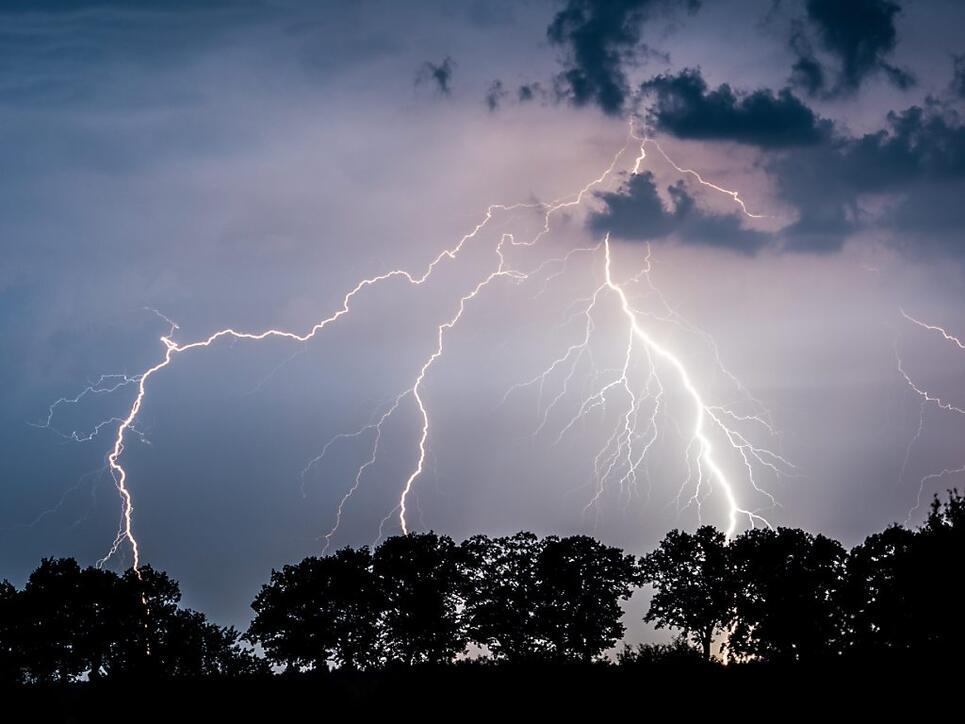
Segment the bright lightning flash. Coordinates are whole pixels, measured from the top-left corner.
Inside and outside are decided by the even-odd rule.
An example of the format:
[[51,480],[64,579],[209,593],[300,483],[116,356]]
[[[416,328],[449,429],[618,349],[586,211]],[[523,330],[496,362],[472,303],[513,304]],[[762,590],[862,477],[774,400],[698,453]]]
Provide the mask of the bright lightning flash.
[[[423,285],[442,264],[455,261],[466,246],[476,241],[495,216],[523,210],[542,211],[543,226],[528,240],[504,232],[493,250],[492,263],[459,295],[448,317],[437,326],[435,345],[418,370],[410,386],[395,396],[387,409],[357,431],[336,436],[304,468],[302,478],[323,459],[332,445],[341,439],[371,437],[369,453],[337,507],[333,526],[324,536],[325,550],[337,531],[346,505],[377,457],[384,427],[403,404],[413,403],[421,420],[415,465],[404,479],[398,501],[381,526],[397,513],[400,530],[408,532],[409,497],[424,470],[432,421],[425,397],[425,384],[435,363],[443,356],[448,335],[462,321],[467,306],[500,281],[517,285],[539,278],[542,292],[580,254],[603,259],[604,278],[588,296],[573,301],[585,319],[583,337],[537,377],[512,389],[539,383],[541,393],[551,374],[561,368],[569,370],[561,391],[545,409],[537,433],[547,425],[550,412],[567,396],[580,359],[591,359],[596,316],[608,298],[614,302],[625,329],[622,368],[615,370],[594,370],[591,386],[616,375],[583,400],[576,416],[559,431],[558,440],[592,410],[605,407],[619,393],[627,400],[617,429],[594,459],[596,492],[588,507],[599,501],[610,480],[618,476],[621,490],[635,492],[638,474],[658,436],[658,425],[666,410],[664,373],[669,372],[692,406],[691,430],[685,456],[689,475],[680,492],[693,485],[692,501],[699,508],[712,486],[721,491],[726,502],[727,536],[734,534],[742,518],[748,525],[769,525],[758,510],[742,506],[735,476],[727,474],[717,446],[722,445],[739,462],[740,482],[775,506],[775,499],[756,482],[755,469],[763,468],[776,475],[794,475],[794,468],[778,451],[750,442],[747,425],[776,438],[769,414],[722,365],[715,341],[675,313],[650,280],[651,258],[649,247],[643,271],[621,283],[613,271],[613,245],[608,236],[594,247],[573,249],[562,256],[545,259],[529,272],[515,268],[506,255],[520,247],[533,247],[551,232],[552,217],[562,210],[573,210],[615,174],[620,161],[635,141],[639,150],[630,173],[637,174],[651,145],[673,169],[713,191],[729,196],[745,216],[757,220],[738,193],[705,180],[698,172],[677,165],[653,138],[639,136],[631,123],[629,138],[602,174],[571,195],[549,203],[490,204],[482,220],[455,244],[439,253],[418,275],[400,268],[361,280],[345,295],[339,308],[301,333],[283,329],[248,332],[226,327],[194,342],[178,343],[173,338],[178,326],[155,311],[171,328],[160,340],[165,353],[157,363],[137,375],[105,375],[74,397],[60,399],[51,405],[42,427],[52,428],[57,408],[133,386],[137,392],[126,413],[98,422],[90,431],[65,434],[74,441],[90,441],[105,427],[115,426],[113,441],[106,462],[121,500],[121,519],[114,541],[98,565],[103,565],[125,545],[129,547],[135,572],[140,568],[141,552],[134,531],[134,502],[123,458],[129,433],[139,434],[135,425],[147,397],[151,380],[185,353],[202,350],[227,339],[255,342],[273,338],[304,344],[348,314],[356,297],[367,289],[396,278],[416,287]],[[645,327],[645,318],[669,323],[700,336],[709,346],[719,369],[755,407],[753,414],[742,414],[725,406],[708,403],[683,359]],[[662,311],[658,314],[637,310],[632,292],[644,282],[646,296],[659,299]],[[635,373],[642,361],[646,375],[639,385]]]

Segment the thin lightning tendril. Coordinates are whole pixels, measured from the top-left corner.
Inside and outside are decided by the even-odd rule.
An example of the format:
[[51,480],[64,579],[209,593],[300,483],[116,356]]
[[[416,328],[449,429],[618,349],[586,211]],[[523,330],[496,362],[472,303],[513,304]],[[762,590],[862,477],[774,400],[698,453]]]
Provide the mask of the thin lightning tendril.
[[[946,412],[965,416],[965,409],[946,401],[943,397],[932,393],[914,381],[906,369],[897,342],[894,348],[898,372],[906,384],[920,399],[919,418],[915,433],[907,445],[899,479],[899,483],[903,481],[914,446],[922,436],[926,406],[932,405]],[[939,472],[927,474],[920,479],[915,503],[908,511],[904,524],[907,526],[921,506],[924,492],[930,482],[965,473],[965,465],[957,467],[947,467]],[[965,350],[965,345],[960,338],[950,333],[943,327],[925,322],[906,313],[904,309],[899,308],[900,315],[909,322],[929,332],[937,333],[946,341],[951,343],[961,350]]]
[[[565,273],[573,255],[604,253],[604,280],[590,296],[573,302],[583,306],[569,318],[585,317],[583,341],[571,346],[540,375],[509,390],[503,400],[514,390],[538,384],[541,393],[550,375],[558,369],[567,369],[562,390],[542,411],[538,435],[566,395],[580,363],[586,359],[594,371],[593,385],[614,372],[596,369],[590,344],[596,328],[593,318],[606,297],[616,300],[627,327],[624,361],[616,377],[582,402],[579,413],[560,431],[558,439],[591,410],[607,406],[608,398],[618,392],[628,400],[617,429],[594,460],[598,501],[610,477],[620,471],[619,486],[628,496],[637,490],[637,472],[658,437],[658,419],[664,408],[665,386],[658,374],[658,363],[672,370],[693,406],[694,421],[686,461],[697,477],[693,500],[698,506],[712,479],[723,492],[728,506],[727,536],[733,535],[742,516],[752,525],[770,525],[757,511],[740,507],[737,491],[719,463],[711,438],[715,433],[743,462],[749,485],[775,505],[774,498],[754,481],[754,464],[784,475],[794,467],[779,454],[754,444],[728,424],[753,422],[774,433],[769,416],[759,414],[745,415],[705,402],[683,360],[646,330],[640,320],[647,315],[636,310],[623,284],[614,281],[610,236],[592,247],[574,249],[559,258],[545,260],[530,272],[511,267],[505,255],[512,247],[532,247],[550,233],[553,214],[580,206],[591,192],[610,178],[634,140],[639,144],[632,172],[638,174],[650,144],[677,172],[693,177],[699,184],[732,198],[746,217],[757,219],[737,192],[709,182],[696,171],[678,166],[653,138],[638,136],[631,122],[628,139],[603,172],[576,193],[549,203],[490,204],[482,220],[453,246],[438,253],[419,275],[399,268],[360,281],[344,296],[338,309],[301,333],[273,328],[254,333],[226,327],[191,343],[173,341],[178,325],[155,310],[151,310],[171,327],[160,339],[165,351],[160,361],[137,375],[104,375],[72,398],[62,398],[50,405],[46,421],[39,426],[53,429],[54,417],[60,406],[78,404],[88,396],[111,393],[133,385],[136,393],[126,414],[99,422],[88,435],[74,432],[66,436],[76,441],[93,439],[103,427],[117,424],[106,464],[122,502],[120,524],[109,550],[96,564],[102,566],[126,546],[130,549],[134,571],[140,576],[141,551],[134,533],[134,504],[128,472],[122,461],[129,433],[139,434],[135,424],[145,402],[151,379],[185,353],[206,348],[226,339],[257,342],[272,338],[304,344],[349,313],[356,297],[368,288],[398,278],[413,286],[422,286],[444,261],[453,261],[490,224],[495,214],[523,210],[542,210],[543,226],[529,240],[518,240],[511,234],[502,234],[495,248],[495,265],[478,277],[460,297],[452,314],[436,327],[436,345],[420,367],[412,385],[400,393],[386,411],[355,432],[335,435],[302,470],[302,480],[337,440],[372,435],[369,457],[358,467],[352,483],[338,503],[333,526],[324,537],[326,551],[338,529],[345,506],[377,459],[384,426],[410,396],[421,420],[415,465],[406,477],[397,504],[381,522],[378,536],[394,513],[404,534],[411,529],[406,517],[414,485],[424,471],[431,425],[425,387],[429,372],[444,353],[446,339],[463,318],[468,305],[499,278],[518,284],[533,278],[542,278],[541,295],[553,280]],[[648,247],[646,267],[626,284],[644,282],[663,304],[664,313],[656,317],[703,336],[711,347],[719,369],[745,393],[743,386],[722,366],[715,342],[673,312],[649,280],[650,254]],[[639,351],[645,363],[646,378],[639,393],[633,381]],[[542,277],[549,267],[557,270]]]
[[679,173],[689,175],[702,185],[720,193],[730,196],[736,204],[740,206],[743,214],[751,219],[760,219],[767,218],[767,215],[755,214],[749,211],[744,201],[740,196],[738,191],[727,189],[706,180],[695,170],[681,167],[669,157],[657,141],[647,136],[638,136],[633,128],[631,128],[632,137],[640,143],[640,152],[635,162],[633,173],[638,174],[642,163],[646,158],[646,145],[652,145],[665,160]]

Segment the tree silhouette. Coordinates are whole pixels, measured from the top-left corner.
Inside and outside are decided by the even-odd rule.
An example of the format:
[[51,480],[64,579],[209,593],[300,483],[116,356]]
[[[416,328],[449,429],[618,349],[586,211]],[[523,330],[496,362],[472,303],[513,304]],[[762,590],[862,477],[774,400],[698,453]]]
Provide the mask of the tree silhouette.
[[915,646],[922,654],[949,659],[958,658],[965,644],[965,631],[959,623],[965,604],[961,583],[961,572],[965,558],[965,499],[955,490],[950,490],[944,503],[936,496],[933,500],[927,519],[917,532],[912,546],[913,560],[911,564],[914,576],[906,593],[912,598]]
[[268,667],[266,662],[241,645],[239,632],[232,627],[224,627],[208,622],[203,614],[189,609],[175,609],[168,614],[156,654],[161,660],[160,669],[163,676],[175,678],[235,677],[267,673]]
[[829,657],[841,651],[845,630],[841,599],[846,557],[845,551],[837,541],[796,529],[751,529],[730,543],[736,574],[735,622],[729,640],[730,651],[739,656],[749,656],[772,662],[807,662]]
[[0,583],[0,686],[8,684],[17,684],[23,681],[24,673],[23,669],[24,659],[21,649],[18,621],[19,594],[12,584],[3,579]]
[[494,659],[518,662],[545,656],[547,647],[541,631],[537,608],[540,602],[541,586],[537,571],[543,544],[533,533],[520,532],[513,536],[491,539],[485,536],[475,536],[465,541],[461,546],[466,556],[466,585],[464,591],[464,616],[467,634],[472,641],[487,647]]
[[915,531],[894,526],[871,536],[849,553],[844,603],[848,616],[848,652],[865,660],[887,656],[895,658],[914,655],[939,659],[955,655],[965,646],[965,638],[957,626],[948,623],[957,619],[965,606],[957,576],[951,572],[959,570],[965,557],[965,500],[953,489],[944,502],[935,497],[925,522]]
[[262,662],[240,644],[236,630],[209,623],[202,613],[177,608],[180,592],[176,582],[149,567],[128,571],[122,576],[92,567],[81,569],[74,559],[44,559],[19,593],[5,581],[0,587],[0,680],[27,681],[39,683],[72,681],[84,676],[91,680],[104,678],[234,676],[266,670]]
[[130,568],[119,578],[110,605],[110,615],[115,627],[114,642],[104,662],[109,674],[116,677],[144,677],[169,675],[175,669],[169,647],[165,645],[165,634],[175,616],[181,596],[179,585],[165,573],[143,565],[137,572]]
[[246,636],[250,640],[260,643],[269,659],[290,669],[309,667],[318,671],[326,669],[331,659],[348,668],[365,668],[379,661],[379,620],[383,602],[382,590],[371,568],[372,559],[368,547],[355,550],[347,548],[325,558],[311,557],[272,573],[271,582],[263,587],[252,605],[256,614]]
[[253,656],[252,652],[241,645],[239,633],[233,627],[222,627],[209,622],[202,613],[178,607],[181,596],[179,584],[165,573],[143,565],[136,574],[132,568],[116,579],[115,594],[106,611],[114,625],[113,643],[104,662],[109,674],[114,677],[132,677],[191,678],[246,675],[265,671],[266,667]]
[[537,558],[536,575],[539,582],[539,591],[536,616],[541,637],[545,640],[549,654],[557,660],[590,661],[615,644],[626,628],[620,621],[623,613],[618,601],[628,599],[638,579],[638,570],[635,558],[614,547],[607,546],[587,536],[573,536],[565,538],[549,537],[544,540]]
[[884,531],[868,537],[865,542],[851,550],[848,558],[843,603],[848,619],[848,652],[863,657],[905,651],[914,646],[918,630],[914,600],[919,573],[916,569],[915,552],[916,533],[901,527],[891,526]]
[[85,584],[85,576],[75,560],[46,558],[30,575],[24,589],[19,595],[17,608],[20,645],[28,677],[36,682],[67,681],[84,672],[88,660],[94,653],[90,647],[98,636],[91,631],[98,626],[95,598]]
[[376,550],[373,556],[373,569],[380,581],[385,598],[385,612],[383,620],[384,645],[389,659],[410,665],[416,663],[446,663],[465,649],[466,640],[458,612],[460,601],[459,595],[464,587],[463,554],[450,538],[429,532],[388,538]]
[[[639,584],[650,582],[655,590],[645,620],[682,632],[672,643],[627,647],[616,657],[622,667],[696,671],[710,671],[711,641],[723,630],[735,661],[753,660],[767,664],[823,664],[840,656],[871,671],[912,661],[940,665],[956,660],[965,646],[965,634],[958,622],[965,605],[958,574],[965,556],[965,498],[951,490],[946,500],[935,499],[924,523],[914,531],[894,526],[871,536],[847,554],[838,542],[797,529],[749,530],[728,544],[723,534],[707,525],[689,533],[673,530],[642,561],[586,536],[536,538],[531,532],[496,538],[476,536],[456,546],[450,538],[430,533],[390,537],[374,551],[346,548],[324,558],[311,557],[273,572],[251,605],[256,613],[247,634],[209,622],[203,614],[181,607],[178,582],[148,566],[118,574],[91,567],[83,569],[72,559],[43,559],[20,591],[6,581],[0,582],[0,684],[41,684],[43,693],[58,688],[49,685],[86,679],[133,680],[232,678],[268,674],[270,661],[293,671],[327,671],[330,663],[351,671],[394,665],[449,664],[473,642],[486,647],[494,662],[592,662],[624,634],[621,605]],[[472,664],[444,672],[445,678],[482,668]],[[256,655],[242,640],[260,644],[266,656]],[[349,681],[385,681],[382,674]]]
[[701,526],[693,535],[675,529],[666,535],[657,549],[642,559],[641,566],[643,581],[653,585],[654,593],[644,621],[655,622],[658,629],[666,627],[678,629],[699,646],[705,659],[711,659],[711,647],[715,633],[728,626],[733,617],[735,582],[724,534],[711,526]]

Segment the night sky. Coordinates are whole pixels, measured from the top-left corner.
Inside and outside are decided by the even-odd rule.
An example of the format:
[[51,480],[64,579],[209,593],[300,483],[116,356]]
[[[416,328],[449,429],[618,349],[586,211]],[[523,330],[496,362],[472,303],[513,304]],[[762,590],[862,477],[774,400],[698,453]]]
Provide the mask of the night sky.
[[[621,375],[628,329],[615,295],[606,293],[591,313],[592,344],[552,367],[587,331],[586,304],[605,279],[602,239],[609,233],[613,276],[628,291],[642,326],[687,369],[703,400],[759,451],[753,479],[720,429],[709,434],[741,506],[777,525],[799,526],[854,544],[892,522],[920,523],[931,495],[963,483],[965,347],[908,317],[965,338],[965,44],[965,7],[957,0],[614,0],[423,2],[90,2],[5,0],[0,8],[0,575],[20,585],[42,556],[72,556],[89,565],[109,552],[122,507],[106,461],[120,421],[130,410],[137,384],[52,405],[160,363],[172,319],[176,344],[205,339],[218,330],[306,329],[337,311],[358,281],[402,268],[416,275],[482,221],[490,204],[529,205],[497,212],[455,259],[445,258],[425,285],[394,277],[361,291],[347,314],[307,342],[225,340],[183,354],[153,376],[123,453],[141,558],[181,581],[186,603],[225,623],[245,624],[249,602],[272,568],[320,552],[343,497],[372,451],[375,421],[413,384],[462,297],[493,269],[502,235],[539,243],[507,247],[507,262],[530,278],[499,277],[468,303],[419,389],[430,419],[424,466],[408,498],[408,527],[462,538],[477,533],[589,534],[641,554],[672,528],[729,524],[726,496],[712,473],[694,485],[693,412],[677,371],[658,358],[659,433],[633,485],[618,471],[601,479],[600,453],[625,421],[628,394],[655,394],[646,348],[637,340],[629,384],[590,410],[594,393]],[[410,391],[381,431],[378,454],[344,508],[330,546],[363,545],[399,532],[398,498],[417,461],[422,419]],[[611,173],[577,203],[554,212],[543,235],[545,203],[568,198],[601,175],[621,149]],[[637,453],[645,441],[653,397],[640,404]],[[123,543],[107,567],[130,566],[130,547]],[[633,132],[654,140],[641,161]]]

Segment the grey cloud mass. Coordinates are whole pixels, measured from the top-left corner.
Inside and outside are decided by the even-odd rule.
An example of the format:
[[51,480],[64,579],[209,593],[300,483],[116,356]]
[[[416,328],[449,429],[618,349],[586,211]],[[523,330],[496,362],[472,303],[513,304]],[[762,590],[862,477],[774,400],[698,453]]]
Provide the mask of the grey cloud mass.
[[[659,97],[651,115],[658,128],[680,138],[737,142],[756,145],[767,153],[762,163],[773,180],[778,197],[797,212],[797,219],[772,235],[759,232],[738,233],[729,216],[724,224],[717,217],[703,218],[688,202],[681,189],[671,194],[677,201],[677,211],[664,211],[651,180],[634,178],[619,192],[600,196],[606,209],[591,218],[590,227],[598,231],[611,222],[624,239],[664,239],[673,228],[681,240],[722,246],[746,252],[764,247],[799,252],[839,251],[851,235],[870,229],[900,231],[894,243],[911,256],[939,253],[962,258],[965,248],[959,232],[965,222],[962,205],[950,200],[965,193],[965,125],[956,109],[933,98],[923,105],[887,113],[885,128],[857,136],[833,128],[789,95],[793,118],[801,119],[796,135],[776,121],[770,134],[756,126],[755,113],[781,118],[775,107],[778,97],[758,90],[756,103],[740,102],[730,88],[716,90],[708,102],[692,72],[673,78],[657,77],[653,82],[656,88],[676,87],[680,80],[695,89],[691,104]],[[884,208],[868,208],[867,199],[888,197]]]
[[556,78],[557,94],[577,106],[596,105],[607,115],[618,115],[623,111],[630,92],[625,69],[648,50],[641,42],[641,28],[645,22],[660,14],[672,14],[680,10],[693,13],[700,7],[700,0],[568,0],[564,8],[558,12],[547,29],[547,35],[551,43],[561,49],[564,69]]
[[[935,101],[923,106],[914,106],[900,112],[888,112],[886,128],[856,137],[840,136],[808,152],[799,150],[771,161],[769,168],[776,179],[780,195],[798,210],[799,219],[783,231],[789,249],[825,251],[839,249],[849,234],[865,228],[887,229],[897,227],[902,232],[899,244],[911,254],[940,251],[957,256],[965,255],[965,247],[958,233],[965,218],[959,204],[948,205],[948,196],[965,192],[965,129],[957,112]],[[876,195],[890,195],[894,200],[883,210],[869,212],[861,205],[861,200]]]
[[965,99],[965,54],[956,54],[952,56],[953,70],[953,76],[951,84],[951,90],[954,95],[961,99]]
[[661,74],[643,83],[641,88],[644,98],[651,100],[646,117],[657,129],[685,139],[734,141],[766,148],[777,148],[815,144],[829,138],[832,127],[831,121],[821,118],[787,88],[775,93],[767,88],[748,92],[738,92],[726,83],[710,90],[699,69],[686,69],[675,75]]
[[498,79],[493,81],[488,90],[485,97],[485,102],[488,109],[492,112],[496,111],[502,102],[509,94],[501,80]]
[[[914,84],[914,78],[910,73],[890,63],[888,59],[894,50],[898,40],[896,21],[901,12],[901,5],[890,0],[807,0],[805,7],[805,20],[794,22],[789,43],[797,56],[793,69],[792,81],[812,95],[836,96],[854,93],[868,77],[882,72],[898,88],[908,88]],[[815,51],[815,45],[829,57],[830,63],[823,62]]]
[[426,84],[430,85],[439,93],[446,96],[450,95],[452,78],[455,66],[453,59],[447,56],[439,64],[427,61],[421,65],[416,74],[415,81],[416,86]]
[[742,228],[739,217],[733,214],[716,214],[705,212],[698,208],[694,199],[679,181],[668,187],[667,192],[671,200],[671,208],[666,208],[658,193],[653,174],[648,171],[632,175],[618,192],[597,194],[605,209],[589,215],[588,225],[596,234],[610,233],[616,238],[631,241],[658,241],[672,236],[686,244],[725,248],[747,254],[754,253],[767,243],[768,236],[760,232]]

